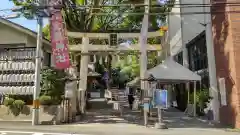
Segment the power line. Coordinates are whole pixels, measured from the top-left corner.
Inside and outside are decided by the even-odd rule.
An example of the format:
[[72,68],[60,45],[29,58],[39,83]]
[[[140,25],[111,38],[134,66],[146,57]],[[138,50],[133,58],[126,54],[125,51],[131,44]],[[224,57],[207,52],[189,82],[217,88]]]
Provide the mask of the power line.
[[[93,8],[93,5],[82,5],[84,6],[78,5],[70,5],[66,7],[67,6],[39,6],[33,5],[31,6],[35,9],[47,9],[51,7],[55,8],[56,9],[63,9],[61,8],[68,9],[73,9],[83,11],[87,8],[96,9],[102,9],[105,7],[135,7],[140,6],[138,7],[144,6],[148,6],[144,4],[119,4],[117,5],[99,5],[99,7],[97,8]],[[237,7],[235,6],[240,6],[240,3],[226,2],[215,2],[217,3],[207,4],[168,4],[164,4],[165,6],[167,5],[176,6],[176,5],[180,7],[172,7],[175,8],[186,8],[205,7],[211,7],[230,6]],[[214,11],[212,12],[187,12],[181,13],[177,12],[151,13],[147,13],[150,15],[180,15],[178,14],[184,15],[203,14],[210,14],[231,13],[240,13],[240,11]],[[18,8],[4,9],[0,9],[0,12],[9,11],[17,12],[25,10],[24,7],[22,8]],[[118,15],[120,14],[119,13],[112,14],[108,13],[90,13],[92,14],[100,16],[114,16]],[[136,13],[130,12],[126,12],[124,13],[120,13],[121,16],[122,15],[128,15],[133,16],[144,15],[144,13]],[[151,4],[150,8],[161,8],[164,6],[160,6],[156,4],[152,5]]]
[[[215,2],[211,4],[196,4],[192,3],[184,4],[167,3],[163,5],[155,4],[150,5],[150,7],[151,8],[162,8],[164,6],[179,6],[173,8],[185,8],[202,7],[209,7],[224,6],[222,5],[229,6],[240,6],[240,3],[232,2]],[[31,6],[37,9],[46,9],[52,7],[57,9],[60,8],[65,8],[82,9],[88,8],[95,9],[93,5],[79,5],[71,4],[66,7],[64,6],[47,6],[49,5],[44,6],[30,5]],[[119,4],[115,5],[98,5],[98,8],[95,8],[97,9],[107,7],[142,7],[149,6],[149,5],[143,4]],[[0,9],[0,11],[12,11],[13,9],[14,8],[10,8],[6,9]]]
[[0,9],[0,12],[11,11],[13,10],[11,9]]

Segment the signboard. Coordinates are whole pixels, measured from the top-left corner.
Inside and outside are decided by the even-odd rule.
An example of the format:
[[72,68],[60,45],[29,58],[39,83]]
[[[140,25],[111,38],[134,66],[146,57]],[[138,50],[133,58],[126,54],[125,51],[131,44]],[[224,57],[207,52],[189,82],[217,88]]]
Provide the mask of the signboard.
[[[50,9],[50,13],[52,14],[50,21],[50,31],[52,48],[54,64],[57,69],[65,69],[70,67],[70,60],[68,48],[68,39],[66,33],[66,28],[61,12],[61,10],[56,10]],[[61,2],[61,0],[51,0],[50,3],[51,6],[55,6],[60,4]],[[57,2],[58,1],[60,2]]]
[[157,106],[161,106],[163,108],[167,108],[167,102],[168,104],[167,97],[168,97],[167,90],[164,90],[156,89],[154,95],[154,104]]
[[226,89],[225,82],[225,78],[219,78],[219,87],[220,91],[221,101],[222,106],[226,106],[227,104],[227,100]]

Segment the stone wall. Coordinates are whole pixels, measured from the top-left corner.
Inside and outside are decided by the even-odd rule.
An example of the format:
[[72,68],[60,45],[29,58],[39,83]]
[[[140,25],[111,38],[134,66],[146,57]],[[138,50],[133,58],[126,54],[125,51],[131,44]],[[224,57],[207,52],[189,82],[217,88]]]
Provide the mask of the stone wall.
[[[62,123],[60,122],[64,120],[64,109],[59,106],[55,105],[57,106],[41,106],[40,109],[40,115],[39,117],[41,124],[57,124]],[[24,106],[23,110],[22,111],[19,116],[14,116],[10,109],[7,107],[3,105],[1,105],[0,108],[0,120],[5,121],[31,121],[32,117],[32,106]]]

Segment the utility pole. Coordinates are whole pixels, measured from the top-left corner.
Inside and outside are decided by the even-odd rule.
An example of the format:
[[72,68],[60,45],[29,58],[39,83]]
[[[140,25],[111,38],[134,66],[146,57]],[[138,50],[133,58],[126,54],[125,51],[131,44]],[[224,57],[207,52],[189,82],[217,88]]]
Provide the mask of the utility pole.
[[39,102],[40,86],[41,77],[40,74],[41,70],[42,54],[42,32],[43,24],[43,20],[41,16],[38,16],[37,19],[37,23],[38,27],[37,40],[36,54],[35,63],[35,77],[34,86],[33,101],[33,108],[32,121],[32,125],[38,125],[39,123]]
[[[35,75],[34,84],[33,101],[33,106],[32,121],[32,125],[38,125],[39,123],[39,109],[40,103],[39,103],[40,85],[41,77],[40,75],[42,63],[42,37],[43,19],[44,13],[40,11],[41,12],[37,11],[39,12],[35,11],[37,12],[37,28],[38,26],[37,35],[37,45],[36,49],[35,66]],[[24,7],[17,7],[12,9],[13,12],[21,12],[25,10]],[[37,3],[40,7],[43,3],[43,1],[38,1]],[[13,17],[12,15],[11,18],[19,17],[21,15],[16,15]]]
[[[211,11],[211,7],[204,7],[205,9],[206,14],[204,14],[205,16],[204,18],[206,38],[207,54],[208,62],[209,80],[210,85],[209,90],[210,95],[213,99],[212,98],[211,102],[210,102],[214,117],[214,121],[219,121],[219,109],[220,105],[218,97],[217,79],[216,74],[216,65],[214,52],[214,48],[212,30],[212,22]],[[210,0],[203,0],[203,3],[211,5],[211,4]]]

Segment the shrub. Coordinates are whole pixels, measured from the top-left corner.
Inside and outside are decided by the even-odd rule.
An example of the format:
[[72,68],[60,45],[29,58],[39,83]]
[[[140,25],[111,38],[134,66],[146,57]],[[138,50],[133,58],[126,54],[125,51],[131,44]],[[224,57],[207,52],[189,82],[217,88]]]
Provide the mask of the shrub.
[[[49,97],[42,97],[44,98],[42,104],[46,105],[50,104],[50,100],[52,105],[53,101],[56,104],[61,102],[61,98],[64,94],[65,90],[65,79],[67,76],[67,74],[63,71],[65,70],[59,70],[52,68],[44,68],[43,70],[42,68],[41,75],[42,79],[41,80],[41,91],[40,95],[43,96],[50,96],[51,98],[51,101],[50,99]],[[41,102],[40,103],[41,105]]]
[[[208,104],[212,98],[212,97],[209,96],[209,90],[207,89],[203,89],[205,90],[200,90],[196,92],[196,101],[197,109],[197,113],[200,115],[204,114],[204,110],[207,106],[207,102]],[[190,103],[192,103],[193,105],[194,101],[194,93],[191,93],[190,98]]]
[[14,101],[14,99],[12,98],[6,98],[4,101],[4,105],[8,107],[12,105]]
[[16,108],[19,108],[17,109],[22,110],[23,106],[24,108],[25,102],[22,100],[15,100],[12,105]]
[[15,100],[11,106],[9,106],[13,114],[13,115],[18,116],[21,112],[25,104],[26,103],[22,100]]
[[51,96],[42,95],[39,99],[41,105],[51,105],[52,104],[52,100]]

